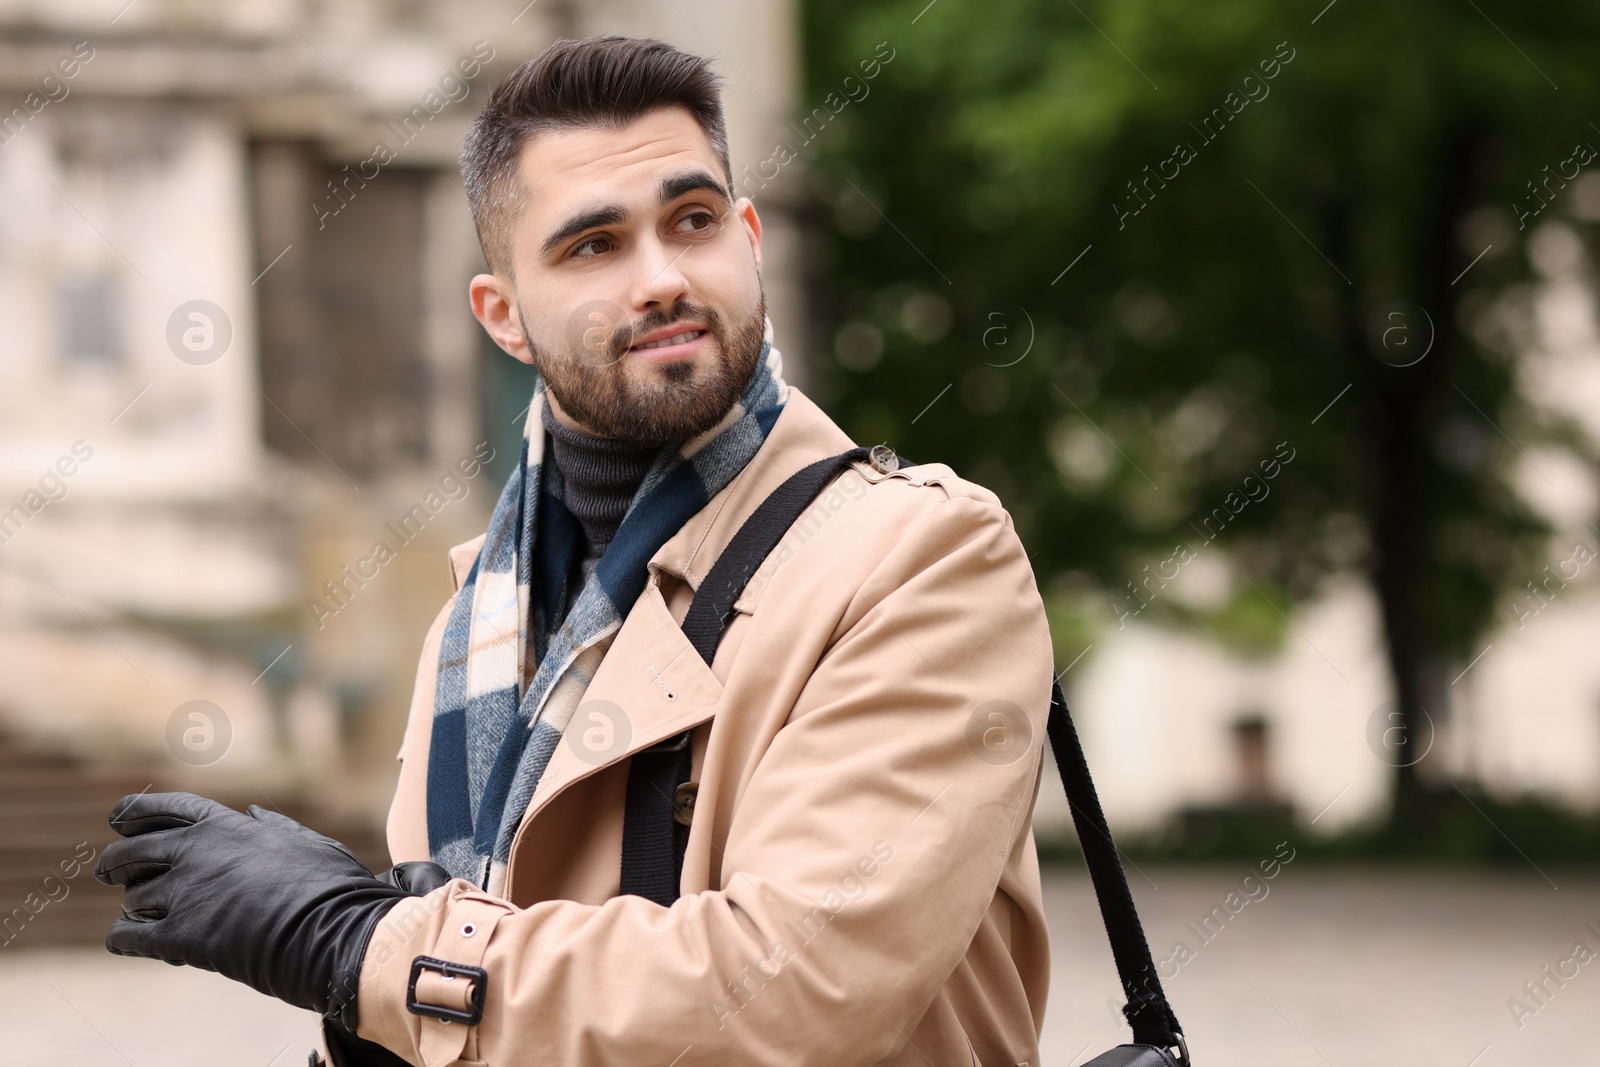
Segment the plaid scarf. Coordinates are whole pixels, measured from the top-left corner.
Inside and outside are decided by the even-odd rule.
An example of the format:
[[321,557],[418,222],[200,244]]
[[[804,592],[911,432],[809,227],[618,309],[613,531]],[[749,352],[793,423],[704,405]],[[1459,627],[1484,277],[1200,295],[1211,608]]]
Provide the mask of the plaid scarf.
[[551,632],[550,620],[560,617],[567,595],[566,584],[583,549],[581,527],[562,501],[559,469],[542,463],[548,441],[540,416],[546,385],[538,379],[524,426],[521,459],[497,501],[482,547],[460,590],[442,637],[427,778],[427,819],[431,858],[454,875],[502,896],[512,838],[545,769],[625,615],[646,586],[648,559],[741,470],[761,447],[789,395],[768,318],[760,359],[741,397],[717,425],[677,447],[663,446],[634,494],[620,527],[557,630]]

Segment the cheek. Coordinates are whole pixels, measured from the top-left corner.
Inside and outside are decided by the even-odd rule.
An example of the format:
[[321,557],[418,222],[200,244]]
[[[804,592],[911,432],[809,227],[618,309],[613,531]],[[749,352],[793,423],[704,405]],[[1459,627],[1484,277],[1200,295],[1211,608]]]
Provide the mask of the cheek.
[[543,277],[537,295],[522,301],[522,318],[532,343],[542,351],[565,355],[577,352],[584,345],[603,345],[615,331],[629,322],[621,289],[591,278],[586,279],[580,284],[555,283]]
[[736,245],[730,242],[728,247],[718,248],[716,257],[707,256],[701,270],[690,277],[691,286],[698,292],[697,301],[709,304],[721,312],[728,321],[741,321],[754,314],[761,301],[762,289],[761,278],[750,247],[741,234]]

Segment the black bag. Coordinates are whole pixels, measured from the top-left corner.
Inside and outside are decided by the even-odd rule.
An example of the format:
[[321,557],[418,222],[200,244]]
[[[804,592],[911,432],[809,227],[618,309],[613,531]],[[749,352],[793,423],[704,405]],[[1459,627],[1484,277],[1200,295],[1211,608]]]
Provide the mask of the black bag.
[[[1080,1067],[1188,1067],[1190,1061],[1181,1028],[1165,996],[1058,680],[1053,684],[1047,730],[1127,1000],[1123,1012],[1133,1031],[1134,1043],[1117,1046]],[[621,893],[641,895],[668,907],[676,899],[694,799],[690,773],[690,730],[632,756],[627,789],[621,876]],[[683,622],[683,631],[708,666],[745,584],[827,483],[854,461],[869,459],[871,449],[860,446],[801,468],[774,491],[738,530],[697,589]]]

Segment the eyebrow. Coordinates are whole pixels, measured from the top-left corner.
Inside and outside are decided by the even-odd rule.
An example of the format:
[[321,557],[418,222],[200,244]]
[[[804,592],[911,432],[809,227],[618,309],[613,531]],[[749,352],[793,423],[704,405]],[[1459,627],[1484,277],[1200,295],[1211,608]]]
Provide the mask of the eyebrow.
[[[540,257],[548,256],[566,241],[592,228],[623,224],[630,218],[627,209],[616,203],[585,210],[571,216],[546,238],[540,249]],[[664,206],[692,192],[709,190],[725,203],[731,200],[728,190],[708,172],[701,168],[663,178],[659,184],[657,193],[660,204]]]

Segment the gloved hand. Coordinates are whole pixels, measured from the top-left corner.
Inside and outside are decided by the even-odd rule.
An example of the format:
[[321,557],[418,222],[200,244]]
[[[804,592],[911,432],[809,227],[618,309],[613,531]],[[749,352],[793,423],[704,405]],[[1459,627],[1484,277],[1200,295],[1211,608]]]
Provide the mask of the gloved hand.
[[411,883],[448,881],[434,864],[402,864],[379,879],[345,846],[282,815],[253,805],[244,814],[191,793],[126,796],[112,809],[108,822],[123,838],[104,849],[94,872],[100,882],[124,888],[123,917],[112,925],[105,944],[111,953],[157,959],[214,971],[289,1003],[337,1020],[351,1035],[356,1031],[356,996],[360,969],[372,931],[385,913],[412,894]]
[[441,866],[430,861],[408,861],[395,865],[376,876],[379,880],[403,890],[409,895],[423,896],[448,883],[452,876]]
[[[323,1036],[329,1053],[327,1060],[315,1059],[319,1067],[399,1067],[411,1067],[405,1061],[381,1045],[356,1037],[352,1029],[347,1029],[338,1017],[326,1018]],[[450,881],[452,876],[441,866],[430,861],[409,861],[397,864],[377,875],[377,879],[414,895],[423,896]]]

